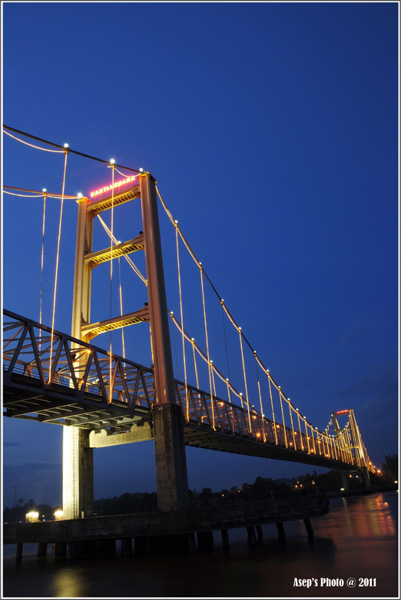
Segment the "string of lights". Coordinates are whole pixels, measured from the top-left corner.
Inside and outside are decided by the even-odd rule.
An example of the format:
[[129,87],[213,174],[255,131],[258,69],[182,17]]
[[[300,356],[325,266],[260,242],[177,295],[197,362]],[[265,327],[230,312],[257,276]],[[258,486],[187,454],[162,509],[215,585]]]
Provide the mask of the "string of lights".
[[264,373],[266,374],[273,385],[288,405],[290,410],[293,410],[296,415],[308,426],[319,435],[327,435],[322,433],[307,420],[295,407],[291,401],[282,390],[258,356],[256,351],[244,334],[241,327],[239,326],[226,306],[224,300],[219,293],[207,274],[201,262],[199,261],[179,226],[178,221],[174,219],[171,213],[163,199],[157,186],[156,185],[156,190],[161,203],[168,217],[178,232],[188,252],[210,285],[215,294],[218,298],[229,320],[239,333],[241,337],[250,349],[257,363]]
[[[63,152],[67,146],[70,153],[99,162],[105,164],[109,165],[111,161],[103,159],[69,148],[69,144],[60,145],[55,143],[11,127],[3,124],[3,131],[9,135],[12,135],[7,132],[13,132],[28,138],[28,139],[32,139],[53,147],[58,148]],[[133,172],[138,173],[143,172],[139,169],[136,169],[129,167],[117,164],[114,166]],[[13,137],[20,142],[25,143],[24,141],[14,136]],[[47,150],[44,148],[38,148],[42,150]]]
[[[49,198],[61,199],[61,194],[53,193],[49,192],[44,188],[42,191],[16,187],[3,185],[4,193],[17,196],[26,197],[43,197],[44,193]],[[75,200],[83,197],[79,195],[76,196],[64,195],[64,199],[68,199]],[[22,195],[11,192],[5,190],[12,190],[26,192],[30,193],[27,195]]]

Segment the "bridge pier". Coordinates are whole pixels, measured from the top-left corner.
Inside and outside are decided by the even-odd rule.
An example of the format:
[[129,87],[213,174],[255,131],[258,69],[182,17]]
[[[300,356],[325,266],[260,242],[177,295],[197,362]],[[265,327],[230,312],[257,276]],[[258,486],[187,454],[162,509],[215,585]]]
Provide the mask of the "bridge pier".
[[370,488],[371,486],[371,482],[369,472],[367,468],[368,467],[363,467],[361,470],[363,478],[364,483],[366,488]]
[[349,490],[348,475],[346,471],[341,470],[340,472],[341,474],[342,486],[344,489],[344,491],[348,491]]
[[74,427],[69,427],[65,426],[63,429],[63,505],[64,519],[76,519],[93,515],[94,499],[93,451],[89,446],[89,431]]
[[282,522],[277,522],[276,524],[278,532],[278,538],[279,544],[283,544],[283,546],[286,542],[286,536],[283,524]]
[[164,511],[169,511],[189,507],[189,502],[187,472],[184,439],[182,409],[176,404],[164,404],[153,408],[154,430],[154,439],[158,509]]

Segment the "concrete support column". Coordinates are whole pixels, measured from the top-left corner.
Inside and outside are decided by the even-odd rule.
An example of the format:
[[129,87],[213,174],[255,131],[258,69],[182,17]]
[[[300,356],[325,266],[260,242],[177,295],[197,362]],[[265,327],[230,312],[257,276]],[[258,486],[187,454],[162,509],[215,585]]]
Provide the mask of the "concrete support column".
[[256,539],[255,530],[254,526],[247,526],[247,527],[248,545],[252,547],[256,546]]
[[[56,542],[55,547],[55,556],[58,557],[66,557],[67,553],[67,542]],[[70,545],[76,544],[74,545],[78,546],[78,542],[70,542],[69,544],[68,542],[69,554],[73,555],[70,550]]]
[[286,542],[286,536],[283,524],[282,522],[277,522],[276,524],[278,532],[278,539],[280,544],[285,544]]
[[348,475],[346,471],[341,470],[340,473],[341,473],[342,487],[343,487],[345,491],[349,491]]
[[364,467],[361,469],[364,483],[366,488],[370,488],[371,486],[371,482],[369,472],[367,468],[368,467]]
[[183,417],[181,408],[174,404],[165,404],[159,406],[155,406],[153,410],[154,438],[158,506],[159,510],[168,511],[189,507],[188,485],[183,426]]
[[39,542],[38,545],[37,557],[42,558],[46,557],[47,553],[47,543],[45,542]]
[[198,550],[201,551],[208,551],[213,550],[214,545],[213,532],[211,531],[198,531],[197,534]]
[[158,507],[163,511],[169,511],[189,507],[187,472],[183,428],[183,417],[181,408],[176,404],[176,400],[167,308],[159,222],[155,180],[150,174],[139,175],[145,249],[145,256],[148,285],[148,296],[156,394],[153,415]]
[[309,540],[312,541],[314,537],[314,532],[311,523],[309,519],[303,519],[307,532]]
[[89,446],[89,431],[73,427],[65,427],[63,429],[63,505],[64,519],[75,519],[92,516],[94,508],[94,488],[93,465],[93,450]]
[[16,559],[18,562],[22,560],[23,552],[23,543],[17,543],[16,554]]
[[121,541],[121,556],[125,557],[126,556],[132,556],[132,539],[133,538],[130,537],[126,538],[122,538]]
[[226,529],[222,529],[221,532],[223,549],[224,551],[228,551],[229,549],[229,541],[228,530]]

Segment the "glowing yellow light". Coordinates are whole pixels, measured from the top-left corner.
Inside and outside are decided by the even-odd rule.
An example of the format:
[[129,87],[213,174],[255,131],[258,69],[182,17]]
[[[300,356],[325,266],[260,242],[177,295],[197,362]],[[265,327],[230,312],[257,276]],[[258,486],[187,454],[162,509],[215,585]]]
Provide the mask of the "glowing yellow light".
[[340,488],[340,491],[345,491],[345,489],[344,488]]
[[394,484],[398,484],[398,480],[396,480],[395,479]]
[[54,513],[55,520],[61,520],[63,517],[63,510],[59,509],[57,509]]
[[26,522],[38,522],[39,520],[39,513],[35,511],[32,511],[26,514]]

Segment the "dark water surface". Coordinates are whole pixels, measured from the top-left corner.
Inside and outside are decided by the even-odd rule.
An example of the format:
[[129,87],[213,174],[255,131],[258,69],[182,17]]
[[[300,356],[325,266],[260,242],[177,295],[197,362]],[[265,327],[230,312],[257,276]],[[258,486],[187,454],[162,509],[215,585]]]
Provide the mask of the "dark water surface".
[[[262,547],[248,548],[245,530],[230,530],[230,553],[223,553],[219,531],[214,533],[215,549],[210,552],[185,555],[143,557],[86,559],[55,558],[52,554],[42,560],[36,557],[37,545],[24,545],[24,558],[19,566],[15,560],[15,546],[6,546],[4,550],[3,583],[3,597],[39,598],[52,597],[116,597],[267,597],[331,597],[338,598],[368,597],[387,598],[398,597],[398,492],[330,500],[330,514],[312,521],[315,534],[314,542],[310,545],[303,522],[286,523],[287,544],[283,547],[278,544],[276,525],[263,526],[264,542]],[[310,588],[294,585],[294,578],[309,581]],[[353,579],[357,581],[355,587],[347,586]],[[331,587],[323,580],[334,580]]]

